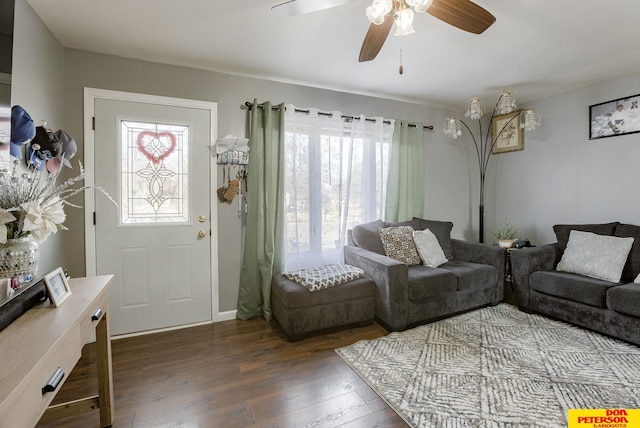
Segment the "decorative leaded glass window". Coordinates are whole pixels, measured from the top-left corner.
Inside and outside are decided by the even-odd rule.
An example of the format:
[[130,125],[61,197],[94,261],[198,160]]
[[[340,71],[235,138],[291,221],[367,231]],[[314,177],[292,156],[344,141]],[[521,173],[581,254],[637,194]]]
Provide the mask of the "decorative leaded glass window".
[[119,204],[121,212],[120,225],[134,224],[189,223],[189,126],[170,124],[121,121],[121,169],[120,174],[121,188]]

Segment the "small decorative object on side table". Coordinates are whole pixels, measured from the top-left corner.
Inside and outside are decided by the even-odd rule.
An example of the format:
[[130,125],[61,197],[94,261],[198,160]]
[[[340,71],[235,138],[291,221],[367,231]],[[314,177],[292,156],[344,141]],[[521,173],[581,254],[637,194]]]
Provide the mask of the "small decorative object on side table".
[[499,226],[494,232],[495,237],[497,240],[499,246],[503,248],[511,248],[514,244],[518,236],[518,230],[505,218],[505,222]]

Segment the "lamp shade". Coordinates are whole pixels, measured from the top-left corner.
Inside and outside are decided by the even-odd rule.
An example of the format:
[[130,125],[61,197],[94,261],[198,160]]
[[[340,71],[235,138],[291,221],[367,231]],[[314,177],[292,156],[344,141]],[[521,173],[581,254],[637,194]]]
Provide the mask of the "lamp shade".
[[541,120],[537,111],[537,109],[527,109],[522,112],[521,128],[523,128],[527,131],[531,131],[537,128],[541,124]]
[[399,10],[395,13],[394,18],[396,26],[396,31],[395,35],[398,36],[411,34],[415,32],[412,25],[413,20],[414,16],[414,12],[408,8],[404,8]]
[[415,12],[420,13],[426,12],[427,9],[432,6],[433,0],[424,0],[422,1],[416,1],[415,5],[414,6]]
[[479,97],[472,97],[466,101],[466,108],[465,117],[468,117],[474,120],[480,119],[484,113],[484,108],[481,102]]
[[458,119],[453,117],[446,117],[444,120],[444,126],[443,130],[444,134],[454,139],[457,139],[457,137],[463,135],[460,128],[460,124]]
[[514,98],[513,93],[510,89],[504,89],[498,101],[497,109],[499,114],[505,114],[513,112],[516,108],[516,103]]
[[374,24],[379,25],[384,22],[384,18],[392,9],[393,5],[391,0],[374,0],[371,6],[366,8],[366,15],[370,22]]

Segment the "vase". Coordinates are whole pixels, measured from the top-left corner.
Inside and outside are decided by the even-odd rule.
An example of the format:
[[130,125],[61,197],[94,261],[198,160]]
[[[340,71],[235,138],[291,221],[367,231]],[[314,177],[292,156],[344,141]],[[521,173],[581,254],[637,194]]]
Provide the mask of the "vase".
[[29,236],[21,238],[13,239],[8,239],[5,244],[0,244],[0,279],[9,278],[15,278],[16,282],[11,285],[19,287],[33,280],[38,270],[39,264],[39,245]]
[[517,240],[513,239],[502,239],[498,240],[498,245],[503,248],[511,248],[515,242]]

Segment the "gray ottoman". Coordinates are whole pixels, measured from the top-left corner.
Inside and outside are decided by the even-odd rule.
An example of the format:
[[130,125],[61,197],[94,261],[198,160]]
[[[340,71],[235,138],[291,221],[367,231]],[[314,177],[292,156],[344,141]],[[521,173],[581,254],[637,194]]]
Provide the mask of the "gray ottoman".
[[273,278],[271,286],[271,301],[273,314],[280,324],[291,342],[303,339],[306,333],[313,331],[356,323],[362,326],[372,324],[375,314],[375,284],[370,280],[364,277],[318,291],[310,292],[303,286],[287,278],[283,275],[278,275]]

